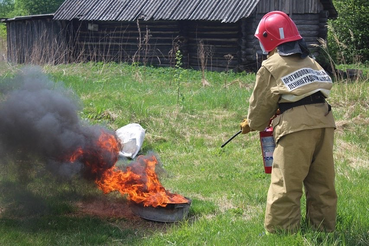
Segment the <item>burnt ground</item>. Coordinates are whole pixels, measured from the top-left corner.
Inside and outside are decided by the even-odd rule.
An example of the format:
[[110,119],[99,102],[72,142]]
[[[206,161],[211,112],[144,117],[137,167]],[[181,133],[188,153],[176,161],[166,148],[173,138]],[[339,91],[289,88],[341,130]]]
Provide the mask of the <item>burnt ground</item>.
[[163,223],[151,221],[143,219],[136,215],[132,212],[129,205],[129,201],[125,200],[119,200],[115,201],[111,199],[105,199],[100,197],[100,198],[91,200],[79,201],[74,204],[77,208],[76,213],[70,214],[73,216],[87,216],[96,217],[102,220],[108,221],[114,224],[122,229],[133,229],[146,232],[155,231],[164,231],[174,223]]
[[[97,196],[72,202],[72,211],[66,211],[66,214],[55,215],[56,219],[59,215],[77,218],[91,217],[96,218],[109,225],[118,228],[122,231],[128,230],[132,232],[131,236],[139,238],[147,237],[156,232],[160,232],[164,233],[169,229],[173,227],[176,223],[164,223],[151,221],[143,219],[132,212],[129,205],[130,202],[125,199],[112,199],[107,196]],[[10,206],[4,207],[0,205],[0,219],[8,219],[18,221],[23,221],[45,215],[46,214],[19,213],[16,211],[23,210],[22,207],[13,208]]]

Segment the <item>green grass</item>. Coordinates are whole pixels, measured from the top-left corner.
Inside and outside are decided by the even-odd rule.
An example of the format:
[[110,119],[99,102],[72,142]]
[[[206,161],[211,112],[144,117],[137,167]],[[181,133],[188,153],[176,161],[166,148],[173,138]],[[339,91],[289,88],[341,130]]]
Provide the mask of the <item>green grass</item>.
[[[263,169],[258,134],[254,133],[237,137],[223,148],[219,148],[224,142],[239,130],[239,123],[247,115],[248,100],[251,95],[255,74],[245,74],[206,72],[206,78],[211,86],[203,87],[201,83],[201,72],[181,70],[180,77],[174,69],[130,66],[125,64],[86,63],[43,67],[51,80],[62,83],[73,91],[81,104],[80,116],[93,124],[103,125],[113,130],[130,123],[139,123],[147,130],[141,153],[145,154],[154,151],[159,157],[165,171],[161,176],[161,182],[168,190],[191,198],[192,202],[188,219],[175,224],[163,224],[146,221],[129,216],[99,216],[104,210],[121,211],[115,207],[126,202],[119,194],[103,195],[94,185],[77,178],[66,181],[55,180],[46,170],[32,170],[30,178],[17,171],[20,164],[2,162],[0,173],[0,245],[227,245],[369,245],[369,191],[367,187],[369,175],[368,132],[369,115],[368,80],[335,82],[329,101],[333,108],[337,124],[334,150],[337,174],[336,185],[338,196],[338,220],[336,233],[326,234],[313,231],[303,223],[300,231],[294,235],[279,235],[265,236],[263,226],[264,211],[270,176],[263,173]],[[0,82],[13,75],[17,67],[0,64]],[[77,204],[95,205],[95,212],[87,212]],[[105,205],[100,211],[98,205]],[[175,80],[176,75],[181,81]],[[23,172],[29,174],[29,169]]]

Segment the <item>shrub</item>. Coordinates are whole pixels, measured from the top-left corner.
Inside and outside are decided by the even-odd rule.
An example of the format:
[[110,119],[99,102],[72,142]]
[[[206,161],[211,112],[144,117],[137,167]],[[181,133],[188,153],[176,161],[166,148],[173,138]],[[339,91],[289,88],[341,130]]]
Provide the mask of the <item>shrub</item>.
[[351,63],[356,63],[366,61],[369,59],[369,4],[368,0],[334,0],[334,4],[339,14],[337,19],[329,21],[328,42],[331,57],[333,58],[336,63],[342,63],[346,64]]

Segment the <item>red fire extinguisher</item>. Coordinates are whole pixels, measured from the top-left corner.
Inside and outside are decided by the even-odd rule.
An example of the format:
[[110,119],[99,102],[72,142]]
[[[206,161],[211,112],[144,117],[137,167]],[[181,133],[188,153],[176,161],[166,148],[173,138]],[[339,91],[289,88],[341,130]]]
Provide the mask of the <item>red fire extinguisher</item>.
[[263,159],[264,169],[265,173],[266,173],[270,174],[272,170],[273,156],[275,145],[273,134],[273,129],[272,122],[279,114],[280,116],[280,110],[278,109],[273,117],[270,119],[268,127],[263,131],[259,132],[260,138],[261,147]]
[[275,145],[273,134],[273,128],[274,127],[270,126],[263,131],[259,132],[260,138],[261,147],[263,159],[264,169],[265,173],[266,173],[270,174],[272,170],[273,156]]
[[[269,122],[269,126],[263,131],[259,132],[260,138],[261,147],[263,159],[264,169],[265,173],[270,174],[272,171],[273,155],[275,147],[275,144],[273,134],[272,120],[277,117],[280,113],[280,110],[278,109],[275,114],[270,120]],[[241,130],[238,132],[233,136],[229,139],[221,146],[222,148],[243,131]]]

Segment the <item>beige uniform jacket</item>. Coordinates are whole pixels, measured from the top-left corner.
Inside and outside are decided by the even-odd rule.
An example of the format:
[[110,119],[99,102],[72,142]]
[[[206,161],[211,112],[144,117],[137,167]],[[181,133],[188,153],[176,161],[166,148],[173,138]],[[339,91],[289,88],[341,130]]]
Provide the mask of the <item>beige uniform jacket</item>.
[[[278,103],[289,102],[294,102],[299,100],[316,92],[320,91],[328,98],[332,84],[332,80],[317,62],[309,57],[303,59],[296,55],[285,57],[281,56],[276,52],[263,62],[261,67],[257,73],[255,87],[249,101],[248,121],[251,129],[261,131],[263,131],[269,124],[270,119],[275,113],[278,108]],[[328,111],[328,103],[320,103],[295,107],[284,112],[273,120],[274,134],[276,143],[283,136],[287,134],[303,130],[320,128],[335,127],[334,119],[331,111]]]

